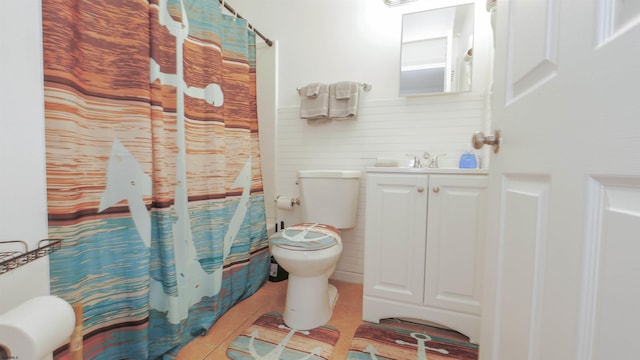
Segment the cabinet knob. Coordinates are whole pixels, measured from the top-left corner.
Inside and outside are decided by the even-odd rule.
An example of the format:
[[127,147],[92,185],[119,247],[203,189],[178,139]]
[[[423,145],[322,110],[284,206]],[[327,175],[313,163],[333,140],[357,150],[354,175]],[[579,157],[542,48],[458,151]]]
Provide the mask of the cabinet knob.
[[424,190],[424,188],[422,187],[418,187],[417,190],[419,192],[423,192]]
[[438,193],[440,190],[440,188],[438,187],[434,187],[433,190],[434,193]]

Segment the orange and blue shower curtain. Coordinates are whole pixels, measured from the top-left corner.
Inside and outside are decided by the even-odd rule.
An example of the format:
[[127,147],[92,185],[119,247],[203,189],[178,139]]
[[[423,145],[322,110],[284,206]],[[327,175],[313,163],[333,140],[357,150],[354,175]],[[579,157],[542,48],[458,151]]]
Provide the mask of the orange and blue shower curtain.
[[255,77],[255,38],[244,20],[224,15],[216,0],[42,0],[48,212],[50,237],[64,238],[62,249],[50,256],[51,292],[74,304],[82,304],[82,342],[62,345],[54,354],[56,358],[68,358],[80,350],[85,359],[141,359],[172,358],[183,345],[204,332],[235,303],[254,293],[265,282],[269,264],[258,138]]

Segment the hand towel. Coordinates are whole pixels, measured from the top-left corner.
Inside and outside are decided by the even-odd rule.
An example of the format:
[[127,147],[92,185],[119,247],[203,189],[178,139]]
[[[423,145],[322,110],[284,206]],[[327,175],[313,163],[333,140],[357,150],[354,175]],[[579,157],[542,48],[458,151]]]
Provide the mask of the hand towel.
[[342,81],[344,82],[339,82],[335,84],[335,97],[338,101],[339,100],[349,99],[350,96],[352,91],[351,86],[355,83],[347,81]]
[[316,119],[327,118],[329,114],[329,86],[325,84],[311,84],[304,87],[301,92],[300,114],[300,118],[307,119]]
[[356,117],[358,108],[358,101],[360,84],[357,82],[341,82],[330,85],[329,93],[329,117],[336,119],[350,119]]
[[322,84],[316,83],[312,84],[310,84],[304,87],[303,95],[307,96],[308,97],[314,97],[318,95],[319,94],[320,86]]

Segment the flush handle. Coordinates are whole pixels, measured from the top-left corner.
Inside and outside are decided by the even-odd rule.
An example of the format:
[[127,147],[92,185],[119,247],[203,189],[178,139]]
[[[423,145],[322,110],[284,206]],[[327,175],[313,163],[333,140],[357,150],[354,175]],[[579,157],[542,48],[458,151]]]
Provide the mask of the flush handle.
[[484,135],[484,133],[479,131],[474,133],[472,140],[473,147],[476,149],[481,149],[485,145],[489,145],[494,147],[494,153],[498,153],[502,139],[500,130],[496,130],[494,135]]

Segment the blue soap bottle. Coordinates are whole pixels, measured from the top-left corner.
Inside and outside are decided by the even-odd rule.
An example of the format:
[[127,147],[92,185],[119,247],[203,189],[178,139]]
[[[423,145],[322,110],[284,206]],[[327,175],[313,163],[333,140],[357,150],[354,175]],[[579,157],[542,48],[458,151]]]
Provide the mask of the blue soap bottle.
[[475,154],[469,152],[465,152],[467,153],[462,154],[459,161],[459,168],[468,168],[473,169],[477,168],[477,158]]

